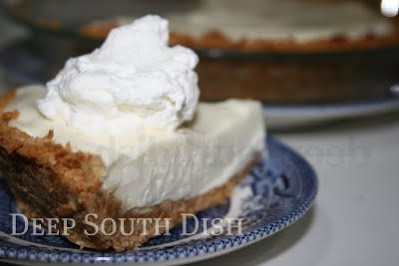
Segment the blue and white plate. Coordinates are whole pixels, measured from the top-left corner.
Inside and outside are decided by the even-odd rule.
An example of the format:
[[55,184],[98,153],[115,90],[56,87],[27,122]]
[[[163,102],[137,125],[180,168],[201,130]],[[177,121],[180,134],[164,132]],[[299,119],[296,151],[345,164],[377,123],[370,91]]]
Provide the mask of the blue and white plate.
[[[198,214],[198,218],[221,218],[242,218],[242,233],[229,234],[227,229],[220,235],[205,234],[204,232],[184,237],[181,233],[183,229],[179,226],[171,230],[170,235],[165,235],[154,238],[138,250],[120,253],[110,252],[95,252],[87,250],[82,250],[62,237],[49,235],[33,236],[31,226],[24,235],[16,236],[11,236],[12,225],[11,214],[17,212],[15,202],[4,181],[0,180],[0,260],[17,263],[32,264],[52,264],[67,263],[90,264],[118,263],[167,264],[181,264],[205,259],[221,255],[238,249],[267,237],[283,229],[297,220],[309,209],[317,193],[317,179],[315,173],[307,162],[296,153],[273,138],[267,138],[267,143],[269,151],[269,158],[263,160],[253,168],[251,172],[236,188],[229,202],[224,205],[213,207]],[[195,225],[192,219],[186,228]]]

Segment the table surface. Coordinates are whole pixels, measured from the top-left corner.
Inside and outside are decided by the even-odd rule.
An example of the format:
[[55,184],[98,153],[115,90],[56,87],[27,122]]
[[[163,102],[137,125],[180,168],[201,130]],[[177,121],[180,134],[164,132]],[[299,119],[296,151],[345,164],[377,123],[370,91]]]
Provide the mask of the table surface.
[[[193,264],[194,265],[206,265],[210,263],[225,265],[304,265],[308,266],[317,265],[352,265],[396,265],[399,261],[399,231],[397,227],[399,223],[399,194],[397,190],[399,186],[399,114],[393,114],[380,117],[374,117],[353,121],[344,121],[322,126],[288,132],[272,132],[272,134],[295,149],[311,162],[319,176],[319,192],[314,207],[300,220],[285,230],[255,244],[229,254],[209,260]],[[0,32],[5,33],[0,35],[0,46],[11,39],[27,33],[0,18]],[[9,86],[6,75],[0,72],[0,91]]]

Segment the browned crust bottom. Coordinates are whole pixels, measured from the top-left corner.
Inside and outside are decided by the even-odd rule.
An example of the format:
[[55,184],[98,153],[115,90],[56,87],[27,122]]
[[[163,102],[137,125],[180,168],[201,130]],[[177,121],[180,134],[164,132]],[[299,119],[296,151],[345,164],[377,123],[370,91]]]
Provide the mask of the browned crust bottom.
[[[211,190],[204,194],[185,200],[175,201],[167,200],[157,205],[144,208],[135,208],[126,212],[122,211],[121,203],[110,194],[105,193],[101,188],[102,184],[103,164],[99,156],[81,152],[72,152],[69,145],[63,146],[52,142],[52,131],[45,138],[34,138],[19,130],[8,125],[9,120],[17,118],[18,112],[6,113],[2,110],[14,96],[15,91],[10,91],[0,98],[0,110],[2,114],[0,120],[0,167],[4,174],[10,189],[16,198],[22,212],[31,217],[54,218],[73,218],[76,222],[76,227],[68,232],[67,238],[81,247],[101,250],[112,249],[118,252],[136,248],[155,234],[155,223],[147,223],[145,230],[149,233],[142,235],[143,224],[136,220],[134,224],[134,233],[130,235],[124,235],[119,231],[111,235],[107,235],[100,232],[92,236],[84,235],[84,229],[92,233],[92,227],[83,221],[86,214],[95,213],[99,217],[89,220],[99,226],[104,218],[114,218],[120,227],[119,218],[168,218],[172,227],[181,222],[183,213],[194,213],[225,202],[231,194],[235,184],[245,176],[257,160],[255,159],[240,173],[231,178],[225,185]],[[160,225],[164,225],[167,219],[161,220]],[[125,232],[129,232],[128,223]],[[107,232],[111,232],[111,228],[106,228]],[[60,223],[57,228],[62,231]],[[160,233],[165,230],[162,226]]]

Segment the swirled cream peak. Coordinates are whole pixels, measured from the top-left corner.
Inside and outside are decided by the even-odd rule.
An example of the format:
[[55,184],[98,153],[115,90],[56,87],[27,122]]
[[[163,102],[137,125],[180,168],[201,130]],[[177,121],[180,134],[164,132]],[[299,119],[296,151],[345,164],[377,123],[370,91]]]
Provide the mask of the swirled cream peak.
[[41,113],[49,119],[63,119],[68,126],[75,128],[89,135],[103,134],[107,133],[112,134],[128,129],[161,129],[174,130],[185,121],[191,120],[195,112],[199,96],[198,79],[196,74],[193,70],[198,61],[197,55],[190,49],[180,46],[168,47],[168,21],[158,16],[150,15],[136,20],[132,23],[112,30],[101,47],[86,55],[69,59],[63,68],[54,79],[47,83],[47,93],[45,97],[38,101],[37,105]]

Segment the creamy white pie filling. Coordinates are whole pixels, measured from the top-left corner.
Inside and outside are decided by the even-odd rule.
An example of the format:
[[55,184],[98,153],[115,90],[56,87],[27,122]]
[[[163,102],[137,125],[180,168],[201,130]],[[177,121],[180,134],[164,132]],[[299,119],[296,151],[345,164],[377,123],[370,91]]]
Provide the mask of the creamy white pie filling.
[[193,121],[180,127],[176,131],[160,130],[135,130],[125,131],[115,135],[98,134],[94,136],[85,135],[80,131],[67,126],[65,121],[58,119],[50,120],[41,115],[36,108],[36,101],[44,96],[46,92],[45,88],[41,86],[27,86],[17,90],[15,99],[6,107],[6,111],[18,110],[20,115],[18,119],[10,121],[10,125],[19,129],[34,137],[44,137],[50,129],[54,131],[54,142],[62,144],[70,143],[73,150],[87,152],[100,155],[104,162],[106,169],[103,186],[104,190],[111,192],[122,201],[124,210],[128,210],[134,207],[141,207],[154,205],[168,199],[178,200],[195,196],[222,185],[254,159],[255,154],[264,152],[265,138],[265,127],[262,112],[262,108],[259,102],[248,100],[230,100],[218,103],[200,103]]

